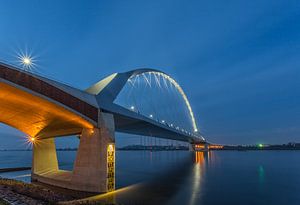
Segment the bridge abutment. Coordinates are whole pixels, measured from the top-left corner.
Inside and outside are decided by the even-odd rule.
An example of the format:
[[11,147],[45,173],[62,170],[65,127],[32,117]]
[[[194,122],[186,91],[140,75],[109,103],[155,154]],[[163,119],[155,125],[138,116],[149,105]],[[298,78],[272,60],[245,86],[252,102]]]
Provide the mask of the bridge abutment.
[[109,186],[108,176],[109,172],[108,161],[108,150],[112,148],[114,152],[114,143],[106,130],[102,128],[97,128],[95,129],[84,129],[81,136],[79,148],[78,149],[71,180],[74,185],[73,185],[72,189],[87,191],[92,192],[106,192],[115,187],[113,182],[113,187]]
[[59,170],[58,165],[54,140],[54,138],[41,140],[34,145],[32,171],[32,180],[52,185],[74,190],[90,192],[106,192],[114,190],[115,186],[115,145],[113,116],[110,114],[100,113],[99,120],[99,128],[85,129],[84,128],[80,136],[80,142],[74,164],[73,171],[69,171]]

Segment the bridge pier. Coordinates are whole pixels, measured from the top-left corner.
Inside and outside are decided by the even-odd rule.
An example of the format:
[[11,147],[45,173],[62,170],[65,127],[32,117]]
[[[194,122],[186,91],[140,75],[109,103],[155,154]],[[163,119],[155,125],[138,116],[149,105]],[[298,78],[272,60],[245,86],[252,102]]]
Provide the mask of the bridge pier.
[[99,128],[87,129],[83,129],[80,138],[80,142],[76,157],[74,164],[73,171],[59,170],[55,147],[54,138],[48,139],[43,139],[33,145],[32,179],[33,181],[37,181],[55,186],[61,187],[74,190],[90,192],[106,192],[114,190],[115,186],[115,160],[114,127],[113,119],[112,115],[104,113],[100,113]]
[[58,163],[56,149],[54,138],[49,138],[51,139],[45,139],[33,145],[33,149],[32,168],[32,173],[38,175],[44,173],[54,172],[58,171]]

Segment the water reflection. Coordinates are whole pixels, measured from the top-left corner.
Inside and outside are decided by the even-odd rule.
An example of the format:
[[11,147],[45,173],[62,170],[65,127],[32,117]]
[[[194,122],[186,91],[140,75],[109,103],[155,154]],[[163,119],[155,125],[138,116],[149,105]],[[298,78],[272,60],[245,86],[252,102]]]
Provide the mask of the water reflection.
[[264,191],[265,187],[265,170],[263,166],[261,165],[259,165],[258,168],[258,176],[259,188],[258,190],[262,193]]
[[[157,205],[162,204],[198,204],[203,190],[203,178],[208,163],[209,163],[212,153],[202,152],[197,152],[177,151],[173,152],[169,151],[163,152],[135,151],[133,152],[117,152],[116,172],[117,182],[117,188],[116,190],[106,194],[101,194],[87,198],[87,200],[96,202],[98,204],[140,204],[147,205],[153,204]],[[70,166],[72,169],[72,165],[70,162]],[[21,177],[20,174],[16,176]]]
[[197,199],[199,196],[200,191],[201,187],[202,165],[203,167],[205,160],[205,156],[204,152],[195,152],[195,164],[193,170],[193,181],[190,200],[189,204],[192,205],[196,203]]
[[198,164],[203,164],[204,162],[204,152],[196,151],[195,154],[195,163]]
[[[211,155],[206,152],[192,152],[186,153],[188,157],[179,159],[174,151],[174,153],[148,153],[148,163],[153,163],[157,167],[157,160],[160,163],[170,163],[173,159],[177,163],[172,164],[170,169],[166,170],[159,174],[150,181],[140,183],[116,190],[116,191],[106,194],[98,195],[87,199],[89,200],[96,201],[100,204],[110,203],[111,204],[144,204],[142,205],[155,204],[157,205],[162,204],[191,204],[189,205],[199,204],[203,184],[202,180],[205,170],[207,164]],[[162,154],[168,155],[166,159],[161,158]]]
[[260,184],[264,183],[265,173],[264,168],[261,164],[258,168],[258,170],[259,180]]
[[[158,205],[162,204],[173,205],[181,204],[195,205],[202,204],[206,205],[225,204],[241,204],[245,205],[260,204],[265,204],[280,205],[285,204],[298,205],[300,200],[299,190],[300,184],[299,175],[300,169],[299,152],[281,151],[275,152],[263,152],[211,151],[206,153],[181,151],[171,152],[128,151],[128,152],[121,151],[116,153],[116,168],[117,190],[111,193],[102,195],[98,195],[93,198],[100,204],[141,204],[145,205],[152,204]],[[20,172],[16,173],[4,173],[0,176],[9,177],[14,177],[22,175],[30,174],[30,172]],[[71,162],[70,157],[71,152],[65,152],[61,162]],[[7,156],[11,152],[3,152],[2,163],[8,163],[7,159],[12,158]],[[24,155],[24,152],[15,152],[16,159]],[[30,160],[32,155],[27,155]],[[71,169],[73,163],[69,163]]]

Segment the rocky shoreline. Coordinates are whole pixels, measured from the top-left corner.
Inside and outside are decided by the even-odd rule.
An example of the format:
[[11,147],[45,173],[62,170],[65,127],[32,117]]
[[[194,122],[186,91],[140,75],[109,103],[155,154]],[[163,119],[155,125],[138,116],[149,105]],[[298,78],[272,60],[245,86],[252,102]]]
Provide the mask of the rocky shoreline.
[[[36,205],[53,204],[57,204],[58,202],[74,200],[77,198],[71,196],[62,194],[49,189],[39,185],[34,184],[30,184],[15,180],[9,179],[0,178],[0,199],[2,199],[3,203],[15,205]],[[0,205],[2,205],[1,203],[0,201]]]
[[2,178],[0,176],[0,205],[50,205],[54,204],[69,205],[93,205],[97,204],[99,205],[103,204],[107,205],[116,204],[109,202],[112,200],[102,202],[93,200],[90,200],[89,196],[95,196],[95,193],[89,193],[73,191],[60,188],[56,187],[50,187],[43,184],[30,183],[26,183],[18,180]]
[[0,199],[3,201],[0,201],[0,205],[4,204],[7,205],[37,205],[48,204],[44,202],[39,200],[33,199],[29,197],[22,195],[12,191],[12,190],[0,186]]

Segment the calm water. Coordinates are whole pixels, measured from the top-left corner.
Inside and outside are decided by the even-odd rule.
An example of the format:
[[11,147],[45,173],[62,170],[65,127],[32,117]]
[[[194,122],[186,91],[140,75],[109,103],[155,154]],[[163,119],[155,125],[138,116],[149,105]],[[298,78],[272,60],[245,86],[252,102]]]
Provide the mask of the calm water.
[[[127,187],[122,191],[117,193],[110,199],[113,203],[132,204],[201,204],[205,205],[220,204],[252,204],[285,205],[283,204],[296,205],[300,204],[300,151],[250,151],[246,152],[232,151],[213,151],[206,154],[200,153],[195,154],[187,151],[169,152],[127,151],[118,151],[116,157],[117,161],[116,174],[116,178],[117,188]],[[31,152],[0,152],[0,168],[7,167],[26,166],[30,166],[31,162]],[[75,152],[59,152],[58,156],[61,169],[72,169],[72,164],[75,157]],[[26,181],[30,181],[30,171],[17,172],[0,174],[3,177],[7,177],[14,178]]]

